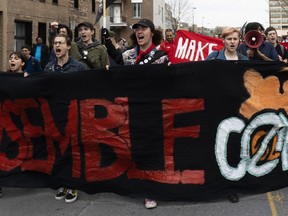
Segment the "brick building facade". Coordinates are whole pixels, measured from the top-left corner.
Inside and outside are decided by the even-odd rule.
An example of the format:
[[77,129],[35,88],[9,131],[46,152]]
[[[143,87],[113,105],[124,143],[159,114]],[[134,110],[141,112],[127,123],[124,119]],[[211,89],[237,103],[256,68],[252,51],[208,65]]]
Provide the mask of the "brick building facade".
[[[76,25],[84,20],[94,22],[96,14],[97,13],[92,11],[92,1],[86,0],[80,0],[77,9],[74,4],[75,0],[1,0],[0,7],[0,48],[2,51],[0,54],[0,70],[5,71],[7,70],[9,54],[14,51],[19,51],[23,44],[27,44],[31,45],[34,43],[37,36],[41,36],[48,46],[48,33],[49,23],[56,21],[67,24],[73,29]],[[96,3],[95,5],[95,10],[96,12]]]
[[[76,25],[83,21],[88,21],[94,24],[100,0],[0,0],[0,59],[0,71],[6,71],[8,66],[8,55],[14,51],[20,51],[21,45],[26,44],[33,45],[37,36],[41,36],[48,46],[48,35],[49,23],[55,21],[66,24],[74,31]],[[158,28],[165,29],[165,0],[116,0],[106,11],[107,27],[116,32],[118,37],[123,37],[128,38],[133,30],[129,27],[142,18],[148,18],[152,20]],[[100,29],[103,23],[102,19],[95,25],[96,31],[96,38],[100,37]],[[120,19],[114,19],[118,17]]]

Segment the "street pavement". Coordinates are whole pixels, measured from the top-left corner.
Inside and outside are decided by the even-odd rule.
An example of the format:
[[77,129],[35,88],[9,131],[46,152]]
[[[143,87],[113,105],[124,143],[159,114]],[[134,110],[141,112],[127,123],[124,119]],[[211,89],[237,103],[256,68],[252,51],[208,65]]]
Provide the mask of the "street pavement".
[[54,199],[56,191],[48,188],[40,189],[6,188],[3,188],[3,194],[0,200],[0,216],[67,216],[124,216],[211,216],[288,216],[288,203],[287,199],[288,191],[288,187],[277,191],[256,195],[250,195],[240,196],[240,201],[234,204],[226,200],[219,200],[211,202],[191,203],[193,202],[160,202],[157,208],[150,210],[144,208],[143,199],[127,197],[109,193],[102,193],[90,195],[83,192],[79,192],[79,199],[75,202],[71,204],[66,204],[64,200],[58,201]]

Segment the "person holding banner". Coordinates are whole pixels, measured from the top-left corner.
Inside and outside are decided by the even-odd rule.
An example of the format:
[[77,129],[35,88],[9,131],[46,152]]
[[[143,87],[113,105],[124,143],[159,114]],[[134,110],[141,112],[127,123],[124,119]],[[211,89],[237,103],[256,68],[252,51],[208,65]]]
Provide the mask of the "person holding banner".
[[[80,62],[69,56],[69,50],[71,47],[71,39],[65,34],[60,34],[55,36],[53,43],[53,49],[56,56],[55,60],[51,61],[45,66],[44,71],[45,72],[50,72],[65,73],[76,72],[86,70],[88,70],[87,66],[84,64]],[[78,190],[65,187],[60,187],[57,192],[55,196],[56,201],[57,200],[61,200],[65,198],[65,202],[68,203],[72,203],[76,201],[78,196]]]
[[19,73],[23,73],[23,76],[26,77],[29,75],[28,73],[24,71],[24,69],[26,62],[26,57],[20,52],[12,52],[9,56],[9,68],[7,72]]
[[[9,59],[8,63],[9,67],[7,71],[7,72],[14,73],[23,73],[23,76],[26,77],[29,75],[28,73],[24,71],[24,68],[26,63],[26,59],[25,55],[20,52],[13,52],[9,55]],[[0,197],[2,197],[2,187],[0,187]]]
[[[240,44],[241,33],[238,29],[231,27],[227,27],[222,30],[221,37],[223,41],[224,47],[224,48],[219,51],[215,51],[209,54],[206,60],[215,60],[213,59],[222,60],[249,60],[247,57],[239,53],[237,50]],[[228,199],[231,203],[235,203],[239,202],[239,198],[237,194],[229,194]]]
[[[276,61],[280,61],[276,50],[270,42],[265,41],[264,28],[260,23],[256,22],[250,22],[252,23],[248,23],[245,27],[245,30],[244,41],[249,41],[251,37],[251,41],[254,41],[255,45],[248,44],[243,42],[239,47],[239,52],[247,57],[252,60]],[[257,34],[259,35],[261,36],[257,36]]]
[[215,51],[209,54],[206,60],[211,60],[215,59],[222,60],[248,60],[248,58],[237,51],[238,48],[240,43],[240,38],[241,34],[240,31],[235,28],[231,27],[227,27],[229,28],[224,28],[221,34],[221,37],[223,41],[224,47],[224,48],[219,51]]
[[53,50],[56,56],[55,60],[51,61],[45,66],[44,71],[45,72],[62,72],[60,73],[74,72],[86,70],[88,70],[88,67],[84,64],[80,62],[69,56],[69,51],[71,47],[71,39],[67,36],[63,34],[59,34],[54,38],[53,45]]
[[[124,65],[133,65],[156,64],[160,64],[169,62],[168,58],[166,54],[163,50],[157,50],[156,46],[158,46],[163,40],[163,35],[161,31],[155,29],[154,23],[148,19],[141,19],[140,21],[131,26],[134,32],[129,36],[132,42],[134,47],[123,52],[119,49],[115,49],[115,47],[112,43],[110,37],[108,29],[103,29],[103,33],[105,40],[105,44],[107,48],[108,53],[111,57],[115,59],[116,63]],[[145,198],[144,203],[146,208],[149,209],[156,208],[158,204],[156,200]]]

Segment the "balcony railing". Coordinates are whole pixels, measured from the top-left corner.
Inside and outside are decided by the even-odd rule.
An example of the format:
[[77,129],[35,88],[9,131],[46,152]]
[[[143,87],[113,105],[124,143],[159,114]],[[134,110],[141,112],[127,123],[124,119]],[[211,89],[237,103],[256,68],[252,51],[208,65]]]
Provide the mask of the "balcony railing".
[[126,22],[127,18],[125,16],[121,16],[119,17],[110,17],[110,26],[115,26],[115,27],[117,26],[122,27],[126,27],[127,25],[127,20]]

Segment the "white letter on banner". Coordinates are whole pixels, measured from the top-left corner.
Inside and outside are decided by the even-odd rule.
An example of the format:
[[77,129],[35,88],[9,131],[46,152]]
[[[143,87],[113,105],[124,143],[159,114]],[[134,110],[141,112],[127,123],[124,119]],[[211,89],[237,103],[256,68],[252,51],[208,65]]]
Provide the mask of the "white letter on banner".
[[177,48],[175,55],[178,58],[183,59],[185,56],[187,50],[188,44],[189,39],[186,39],[185,42],[184,46],[183,43],[182,45],[183,39],[181,36],[178,41]]
[[242,150],[241,153],[241,158],[245,158],[249,159],[250,143],[251,136],[253,135],[254,130],[260,126],[267,125],[275,125],[266,135],[262,142],[260,147],[257,152],[252,158],[250,162],[248,167],[248,171],[251,175],[259,177],[270,173],[277,165],[280,159],[276,159],[272,161],[267,162],[263,165],[257,166],[257,163],[265,153],[267,149],[268,144],[274,137],[278,135],[277,139],[276,150],[282,149],[283,137],[284,133],[279,130],[284,126],[280,118],[277,114],[273,113],[265,113],[256,117],[251,122],[244,131],[241,143]]
[[213,49],[214,46],[217,47],[217,44],[215,44],[211,43],[210,45],[209,43],[208,52],[208,56],[211,52],[215,51]]
[[[280,113],[279,116],[282,121],[283,125],[284,125],[280,132],[282,134],[283,140],[278,139],[280,143],[280,141],[282,141],[281,144],[283,145],[282,150],[281,156],[282,162],[282,169],[283,171],[287,171],[288,169],[288,144],[287,146],[288,140],[288,121],[284,114],[282,113]],[[281,147],[279,144],[279,149],[277,148],[278,146],[277,144],[276,149],[277,151],[281,151]]]
[[229,138],[229,134],[233,132],[241,133],[241,132],[245,127],[245,122],[242,120],[238,118],[234,117],[232,117],[221,122],[219,125],[217,130],[216,141],[215,149],[216,159],[222,175],[227,179],[236,181],[237,180],[241,179],[245,174],[246,173],[247,161],[244,159],[241,160],[237,168],[234,168],[229,165],[227,159],[227,146]]
[[[195,40],[191,40],[186,54],[185,59],[189,59],[191,61],[195,60],[194,59],[196,47],[196,42]],[[191,55],[190,53],[191,51]],[[189,57],[190,55],[190,58]]]
[[200,60],[199,59],[200,54],[201,56],[201,60],[205,60],[203,51],[209,44],[210,43],[206,43],[202,48],[202,41],[198,41],[198,46],[196,55],[195,60],[196,61]]

